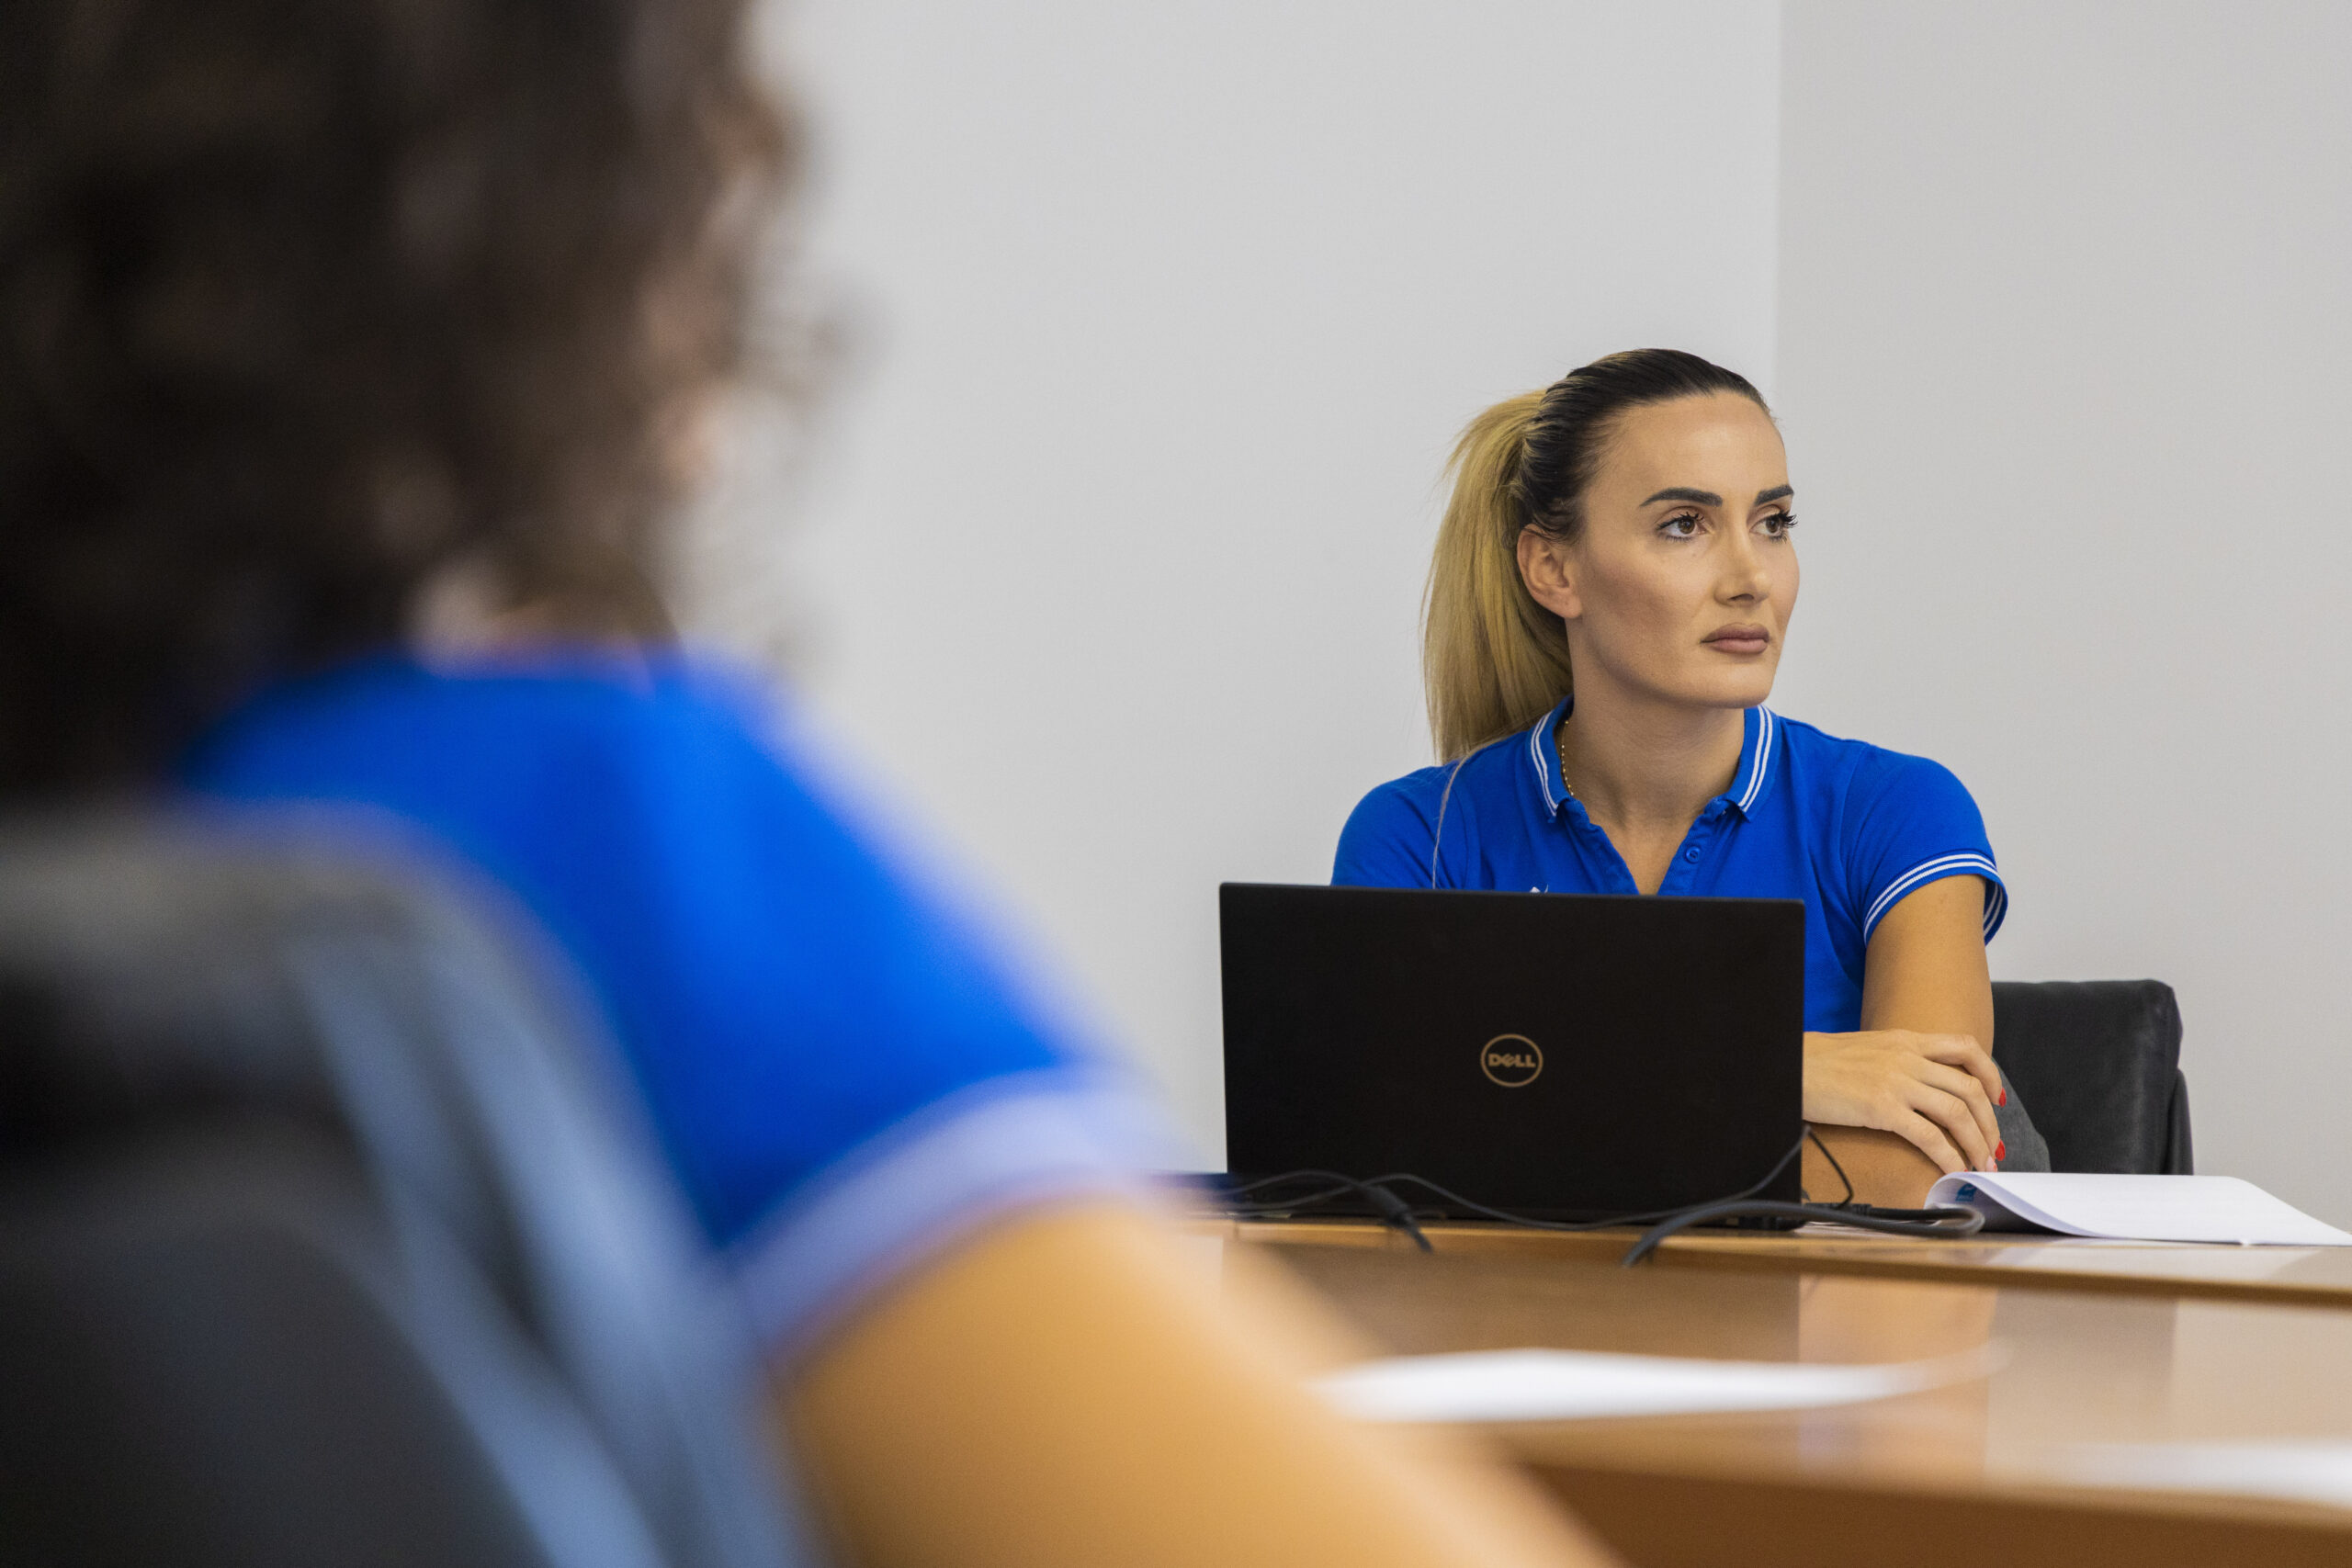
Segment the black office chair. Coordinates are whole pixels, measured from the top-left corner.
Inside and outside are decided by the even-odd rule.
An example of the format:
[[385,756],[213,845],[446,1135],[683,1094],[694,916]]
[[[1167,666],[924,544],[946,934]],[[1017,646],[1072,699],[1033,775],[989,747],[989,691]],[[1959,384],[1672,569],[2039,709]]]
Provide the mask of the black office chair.
[[447,896],[327,847],[344,840],[298,826],[260,831],[121,820],[0,830],[0,1562],[11,1564],[477,1564],[493,1568],[775,1568],[806,1561],[750,1418],[757,1375],[687,1225],[557,967]]
[[1996,1021],[1994,1055],[2048,1144],[2053,1171],[2190,1174],[2193,1161],[2187,1086],[2177,1063],[2183,1025],[2173,991],[2160,981],[1996,982],[1993,987]]

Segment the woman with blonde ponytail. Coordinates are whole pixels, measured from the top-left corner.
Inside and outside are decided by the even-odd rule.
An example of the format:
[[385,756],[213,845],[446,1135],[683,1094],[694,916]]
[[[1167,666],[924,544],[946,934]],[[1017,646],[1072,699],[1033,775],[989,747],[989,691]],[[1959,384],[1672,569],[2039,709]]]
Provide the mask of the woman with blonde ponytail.
[[1792,489],[1781,434],[1757,389],[1736,373],[1679,350],[1642,350],[1608,356],[1478,414],[1458,441],[1424,602],[1423,675],[1438,764],[1374,789],[1352,813],[1338,848],[1335,884],[1568,893],[1796,897],[1807,905],[1805,1116],[1836,1129],[1867,1169],[1865,1199],[1916,1199],[1936,1174],[1972,1168],[2047,1168],[2046,1149],[1991,1059],[1992,1004],[1984,946],[2000,925],[2007,897],[1975,805],[1954,775],[1932,761],[1830,736],[1765,708],[1798,587]]

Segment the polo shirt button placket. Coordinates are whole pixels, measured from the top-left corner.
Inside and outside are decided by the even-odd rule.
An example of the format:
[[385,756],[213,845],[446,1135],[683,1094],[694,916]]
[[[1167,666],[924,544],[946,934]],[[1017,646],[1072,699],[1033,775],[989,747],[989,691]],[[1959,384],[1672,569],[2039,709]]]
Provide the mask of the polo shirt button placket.
[[1696,847],[1690,847],[1684,850],[1682,858],[1688,863],[1696,863],[1701,857],[1701,851]]

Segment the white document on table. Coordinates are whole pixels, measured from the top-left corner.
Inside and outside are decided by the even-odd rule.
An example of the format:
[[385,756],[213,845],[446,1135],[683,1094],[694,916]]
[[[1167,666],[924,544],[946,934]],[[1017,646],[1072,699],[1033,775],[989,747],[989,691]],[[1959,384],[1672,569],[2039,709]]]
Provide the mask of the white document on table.
[[1549,1420],[1798,1409],[1862,1402],[1932,1389],[1988,1375],[2002,1357],[1988,1345],[1961,1355],[1925,1361],[1854,1365],[1731,1361],[1534,1348],[1401,1357],[1359,1364],[1317,1380],[1317,1391],[1343,1414],[1360,1420],[1442,1423]]
[[2251,1494],[2352,1507],[2352,1444],[2324,1441],[2249,1441],[2234,1443],[2130,1444],[2078,1445],[2049,1451],[2034,1470],[2039,1478],[2135,1490],[2160,1489],[2214,1494]]
[[2130,1240],[2338,1247],[2352,1246],[2352,1235],[2306,1214],[2249,1182],[2230,1177],[2063,1173],[1967,1173],[1941,1177],[1928,1191],[1928,1204],[1969,1206],[1985,1214],[1988,1230],[2040,1228],[2071,1235]]

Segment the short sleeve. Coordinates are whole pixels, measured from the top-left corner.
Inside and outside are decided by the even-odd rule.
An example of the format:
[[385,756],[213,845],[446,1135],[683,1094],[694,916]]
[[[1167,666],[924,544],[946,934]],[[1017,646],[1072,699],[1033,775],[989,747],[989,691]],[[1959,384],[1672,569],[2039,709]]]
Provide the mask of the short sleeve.
[[606,1011],[665,1152],[707,1235],[732,1261],[772,1348],[806,1340],[862,1293],[993,1214],[1090,1192],[1138,1190],[1137,1168],[1171,1162],[1173,1145],[1123,1075],[1072,1043],[1016,991],[974,931],[894,867],[811,784],[808,767],[751,726],[719,689],[679,677],[634,690],[615,680],[462,679],[398,670],[266,704],[207,745],[191,779],[201,791],[240,799],[310,799],[378,806],[411,821],[512,891],[567,952]]
[[1986,887],[1982,931],[1989,943],[2006,915],[2007,895],[1978,807],[1963,785],[1949,770],[1927,759],[1873,749],[1857,771],[1844,804],[1842,846],[1852,907],[1861,912],[1860,927],[1865,944],[1887,912],[1915,889],[1943,877],[1966,874],[1983,878]]
[[[1430,785],[1442,784],[1444,769],[1427,769],[1384,784],[1368,793],[1351,814],[1339,840],[1331,880],[1334,886],[1385,887],[1425,887],[1452,885],[1440,881],[1435,836],[1440,801]],[[1448,837],[1447,849],[1458,849],[1466,822],[1461,822]]]

